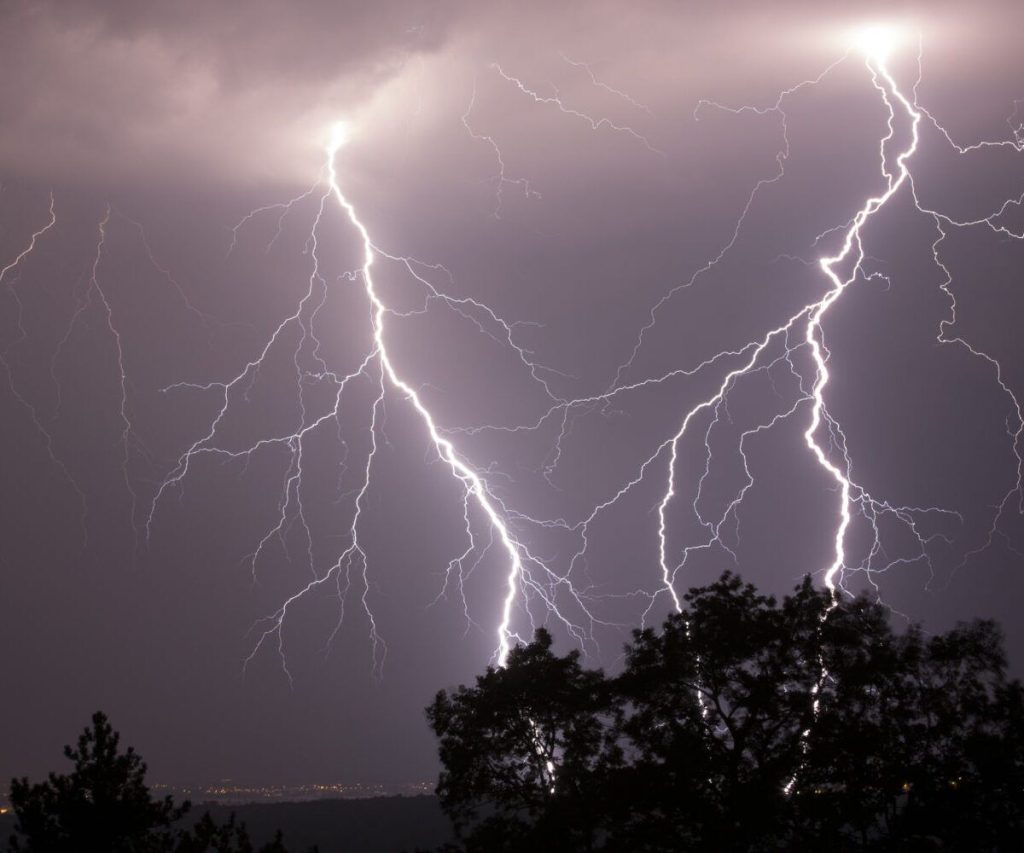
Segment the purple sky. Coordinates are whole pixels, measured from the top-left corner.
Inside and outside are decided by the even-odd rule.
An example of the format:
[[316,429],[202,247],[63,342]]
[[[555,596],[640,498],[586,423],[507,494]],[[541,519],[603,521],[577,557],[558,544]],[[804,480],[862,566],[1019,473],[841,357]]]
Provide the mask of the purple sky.
[[[853,484],[843,585],[879,595],[896,613],[938,629],[974,615],[1000,619],[1018,672],[1024,655],[1019,467],[1024,354],[1020,338],[1024,168],[1024,72],[1014,40],[1024,20],[1018,4],[987,2],[964,17],[951,2],[893,11],[890,4],[708,3],[404,3],[0,3],[0,270],[0,643],[4,650],[0,777],[46,772],[91,711],[101,707],[149,761],[153,780],[409,782],[436,774],[435,748],[421,711],[437,689],[472,679],[497,650],[513,551],[520,559],[506,638],[548,623],[563,649],[580,642],[594,665],[614,666],[630,627],[659,620],[673,606],[658,559],[663,517],[665,563],[679,593],[730,568],[776,593],[833,564],[842,503],[839,482],[806,444],[821,372],[804,332],[833,285],[817,259],[837,255],[867,200],[897,186],[857,232],[865,260],[834,265],[845,285],[811,334],[829,352],[822,425],[812,436],[827,463]],[[378,250],[371,286],[382,307],[384,352],[376,344],[360,234],[332,191],[324,153],[337,120],[348,136],[334,160],[337,184]],[[897,33],[886,61],[852,46],[866,25]]]

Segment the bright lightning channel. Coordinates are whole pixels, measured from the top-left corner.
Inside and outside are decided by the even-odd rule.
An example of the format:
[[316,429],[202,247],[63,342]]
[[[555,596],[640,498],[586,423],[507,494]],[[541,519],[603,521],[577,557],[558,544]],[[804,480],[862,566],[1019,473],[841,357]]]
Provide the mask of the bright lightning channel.
[[[806,328],[806,339],[817,369],[817,380],[814,387],[811,421],[804,435],[808,446],[822,467],[834,478],[840,489],[840,522],[836,528],[834,560],[825,572],[824,581],[829,590],[835,593],[837,577],[846,565],[845,536],[851,520],[851,492],[854,487],[848,473],[830,461],[815,436],[821,424],[824,407],[824,390],[830,378],[823,346],[822,318],[846,288],[861,274],[865,253],[861,239],[861,232],[866,222],[892,198],[909,178],[906,161],[916,152],[919,140],[918,129],[921,117],[901,91],[883,61],[893,44],[893,36],[884,30],[872,33],[868,46],[867,66],[874,82],[890,110],[890,136],[893,114],[887,93],[896,98],[911,119],[911,144],[897,156],[898,177],[894,179],[886,170],[884,144],[882,150],[882,170],[888,181],[888,188],[881,195],[869,198],[854,219],[853,225],[846,232],[841,249],[835,256],[820,258],[820,266],[832,284],[832,289],[812,310]],[[842,279],[835,268],[852,256],[857,256],[848,278]],[[879,74],[884,81],[884,86],[879,84]]]
[[334,132],[327,153],[328,179],[332,192],[362,239],[363,260],[361,275],[367,297],[372,307],[373,336],[381,365],[391,384],[405,396],[420,416],[439,456],[448,464],[454,477],[462,483],[466,493],[486,515],[509,559],[509,567],[500,622],[497,631],[497,664],[504,665],[510,650],[512,610],[523,570],[522,557],[523,546],[515,539],[495,505],[481,476],[460,457],[451,441],[440,434],[433,416],[414,389],[398,373],[388,350],[385,339],[385,317],[388,310],[375,289],[372,269],[376,255],[375,247],[365,226],[358,216],[353,205],[342,192],[336,169],[336,157],[344,138]]
[[[549,400],[562,402],[549,385],[549,373],[559,373],[533,360],[529,352],[515,342],[515,324],[505,321],[484,304],[468,297],[452,297],[438,288],[428,277],[436,273],[451,277],[444,267],[385,252],[373,239],[342,188],[336,161],[350,131],[346,123],[333,125],[324,149],[325,162],[315,186],[285,204],[269,205],[249,213],[232,230],[231,252],[237,242],[239,229],[260,212],[278,211],[278,237],[283,219],[297,203],[318,197],[318,206],[307,240],[307,253],[313,261],[307,289],[294,311],[280,323],[257,355],[228,381],[179,382],[162,389],[213,392],[220,396],[220,406],[205,434],[188,446],[155,493],[146,522],[147,538],[151,533],[157,506],[170,489],[181,489],[195,461],[207,455],[247,460],[260,450],[284,446],[289,456],[275,522],[248,556],[255,584],[257,564],[272,539],[283,543],[289,517],[297,518],[306,540],[306,555],[313,579],[288,598],[274,613],[254,625],[257,636],[245,665],[268,643],[275,643],[284,674],[291,680],[284,644],[283,627],[294,605],[315,590],[334,585],[339,603],[339,619],[326,645],[329,650],[345,618],[345,603],[356,570],[361,583],[361,603],[370,628],[374,673],[381,674],[387,650],[370,604],[369,558],[362,544],[361,527],[366,495],[370,489],[383,408],[390,388],[415,409],[437,453],[461,488],[467,548],[449,563],[441,595],[445,594],[455,574],[468,624],[473,624],[464,592],[465,563],[476,551],[476,566],[496,540],[508,560],[493,659],[503,666],[513,643],[521,639],[511,626],[517,606],[521,606],[532,624],[536,624],[528,600],[535,599],[581,643],[591,638],[590,630],[574,624],[555,599],[565,594],[591,625],[602,623],[589,610],[585,597],[567,577],[558,575],[515,534],[509,521],[545,525],[543,521],[512,510],[493,492],[484,475],[459,453],[420,394],[402,374],[387,345],[387,318],[423,314],[430,302],[438,302],[496,342],[509,348]],[[353,383],[370,377],[377,392],[370,411],[369,444],[347,531],[348,544],[325,573],[315,569],[311,533],[302,499],[305,439],[330,420],[339,422],[344,393]],[[319,250],[324,216],[331,201],[338,206],[360,238],[362,263],[338,280],[361,283],[369,311],[373,344],[353,372],[342,375],[329,369],[320,354],[320,344],[314,327],[327,298],[328,284],[321,269]],[[267,437],[239,450],[220,445],[219,433],[234,398],[245,397],[271,350],[282,344],[287,330],[296,327],[302,332],[292,356],[297,378],[301,423],[293,433]],[[380,259],[401,265],[414,284],[427,292],[424,307],[403,313],[385,304],[374,282],[375,265]],[[303,383],[330,382],[335,389],[333,407],[316,417],[306,409]],[[489,533],[485,547],[477,542],[471,508],[483,514]],[[305,347],[312,348],[313,371],[299,362]]]

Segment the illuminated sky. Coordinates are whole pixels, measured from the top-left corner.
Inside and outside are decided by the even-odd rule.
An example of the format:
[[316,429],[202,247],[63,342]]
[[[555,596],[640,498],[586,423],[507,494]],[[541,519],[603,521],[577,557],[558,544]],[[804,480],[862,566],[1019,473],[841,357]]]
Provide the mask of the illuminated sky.
[[[162,779],[407,781],[435,774],[434,746],[421,712],[436,690],[472,678],[508,639],[546,620],[567,649],[576,634],[594,664],[613,665],[629,628],[672,607],[659,564],[660,526],[677,593],[731,568],[776,593],[832,564],[841,502],[837,484],[807,446],[817,371],[805,324],[832,284],[818,260],[840,253],[854,217],[872,196],[886,201],[858,232],[865,260],[811,335],[830,352],[819,444],[863,497],[845,538],[847,588],[871,590],[903,617],[942,629],[956,619],[987,615],[1003,621],[1018,670],[1024,643],[1015,615],[1023,584],[1017,399],[1024,399],[1020,334],[1024,166],[1024,71],[1012,41],[1024,14],[1012,3],[983,3],[964,20],[953,4],[779,4],[607,3],[168,4],[11,2],[2,5],[0,99],[0,386],[0,638],[5,654],[0,775],[43,773],[91,710],[104,708]],[[764,339],[768,344],[723,396],[718,389]],[[919,139],[901,183],[898,155],[912,148],[915,114]],[[670,439],[696,408],[670,468]],[[368,241],[377,253],[369,288],[363,269]],[[510,553],[524,562],[509,598]]]

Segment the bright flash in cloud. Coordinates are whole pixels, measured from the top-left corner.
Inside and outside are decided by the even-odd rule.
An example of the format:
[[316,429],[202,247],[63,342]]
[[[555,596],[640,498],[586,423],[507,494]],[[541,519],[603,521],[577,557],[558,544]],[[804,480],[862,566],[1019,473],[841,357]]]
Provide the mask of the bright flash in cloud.
[[896,50],[907,44],[910,39],[909,29],[905,25],[894,23],[875,23],[856,28],[851,34],[851,45],[870,59],[877,61],[884,61]]

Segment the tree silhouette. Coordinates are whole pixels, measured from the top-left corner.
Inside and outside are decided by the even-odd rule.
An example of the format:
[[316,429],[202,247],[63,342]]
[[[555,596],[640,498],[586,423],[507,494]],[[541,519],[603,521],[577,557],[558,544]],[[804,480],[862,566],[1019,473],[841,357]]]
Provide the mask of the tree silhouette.
[[[441,757],[444,767],[436,792],[461,834],[471,831],[475,850],[496,850],[523,842],[540,830],[553,845],[571,849],[589,849],[593,783],[607,760],[603,753],[606,724],[599,716],[608,706],[607,685],[600,673],[584,670],[575,651],[561,658],[551,654],[551,635],[540,628],[533,643],[512,649],[505,668],[489,668],[472,689],[461,687],[451,696],[441,690],[426,713],[441,742]],[[555,786],[560,795],[550,797]],[[557,779],[552,773],[557,763]]]
[[144,783],[146,765],[130,746],[124,753],[119,752],[119,737],[101,711],[92,716],[92,726],[82,733],[75,748],[65,745],[64,756],[75,763],[73,771],[67,775],[51,773],[45,783],[32,784],[25,778],[11,780],[10,801],[19,821],[9,847],[14,851],[45,851],[55,853],[89,850],[130,853],[169,850],[173,842],[172,825],[189,810],[189,803],[176,807],[170,797],[155,801]]
[[[233,815],[226,825],[218,825],[206,813],[193,828],[176,826],[191,809],[188,801],[176,806],[172,798],[154,799],[144,781],[146,765],[132,747],[119,751],[120,738],[102,712],[92,715],[92,726],[81,733],[76,748],[65,746],[64,756],[75,763],[71,774],[50,773],[47,782],[32,784],[25,778],[11,780],[10,801],[18,821],[7,849],[13,853],[214,853],[255,853],[244,825],[235,823]],[[273,842],[260,848],[260,853],[286,853],[279,834]]]
[[[219,825],[206,812],[191,831],[185,831],[180,834],[173,848],[174,853],[256,853],[244,824],[236,823],[233,813],[226,824]],[[278,830],[273,841],[259,848],[259,853],[289,853],[283,844],[282,835]],[[309,853],[316,853],[315,847]]]
[[888,635],[862,649],[862,657],[847,668],[815,725],[803,785],[820,789],[818,796],[801,798],[802,811],[815,834],[842,838],[846,827],[855,826],[860,845],[849,849],[870,849],[873,836],[889,839],[890,849],[927,848],[928,839],[941,839],[943,850],[1016,850],[1024,827],[1024,721],[1021,684],[1006,679],[1000,632],[992,622],[978,621],[929,638],[916,627],[899,636]]
[[823,681],[821,663],[821,619],[830,599],[806,582],[781,605],[728,573],[714,585],[688,593],[684,612],[668,617],[660,634],[650,629],[636,632],[627,650],[627,668],[615,682],[617,700],[622,706],[616,733],[630,758],[621,774],[623,787],[616,837],[646,836],[648,849],[660,849],[665,834],[695,844],[702,838],[715,838],[720,851],[756,849],[757,839],[785,833],[787,788],[803,762],[803,734],[812,724]]
[[440,742],[443,768],[437,791],[465,850],[742,851],[1017,850],[1024,820],[1024,689],[1006,678],[1000,635],[994,624],[980,621],[928,638],[917,627],[897,635],[883,608],[862,598],[837,602],[806,580],[779,603],[729,573],[710,586],[691,590],[681,613],[668,617],[661,630],[634,631],[621,673],[613,678],[581,668],[577,652],[558,658],[546,631],[510,655],[504,670],[488,669],[474,687],[439,693],[426,714]]

